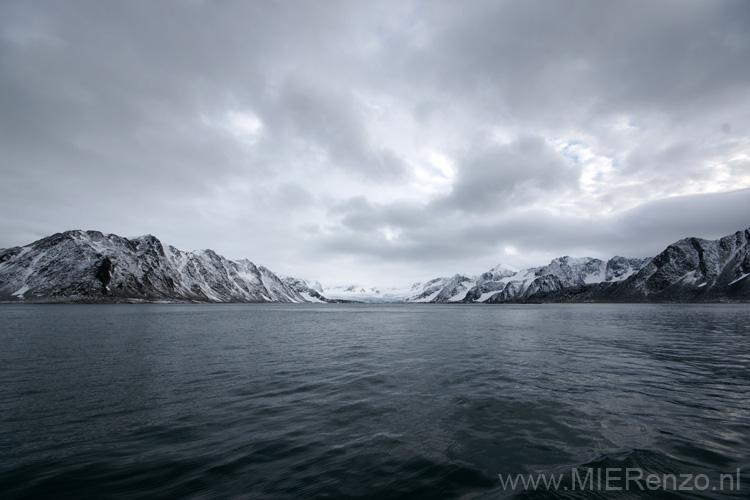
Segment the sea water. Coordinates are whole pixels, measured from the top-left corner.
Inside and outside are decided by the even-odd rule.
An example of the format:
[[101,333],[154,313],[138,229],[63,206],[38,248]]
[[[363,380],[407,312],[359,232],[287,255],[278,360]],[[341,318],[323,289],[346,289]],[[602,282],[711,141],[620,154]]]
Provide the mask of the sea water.
[[[0,498],[378,498],[748,498],[750,478],[750,305],[546,305],[316,304],[150,305],[0,305]],[[521,482],[541,477],[561,480],[548,487]]]

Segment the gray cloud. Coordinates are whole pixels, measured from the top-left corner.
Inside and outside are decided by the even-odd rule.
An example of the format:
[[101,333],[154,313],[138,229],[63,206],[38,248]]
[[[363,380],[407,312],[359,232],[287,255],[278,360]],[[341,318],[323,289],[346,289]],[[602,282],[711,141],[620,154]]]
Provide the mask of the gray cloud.
[[475,144],[459,164],[459,172],[451,194],[435,201],[435,206],[442,208],[446,207],[466,212],[488,212],[499,208],[529,203],[544,195],[549,191],[559,191],[577,187],[578,173],[576,168],[566,165],[561,156],[552,150],[540,136],[526,136],[505,144]]
[[378,204],[372,203],[363,196],[358,196],[334,204],[329,210],[330,214],[335,217],[339,215],[342,225],[349,229],[358,232],[369,232],[386,227],[415,229],[429,224],[425,217],[428,211],[424,206],[405,200],[400,200],[385,204]]
[[308,142],[326,155],[332,166],[349,171],[357,172],[368,178],[397,180],[404,177],[404,165],[400,158],[390,149],[372,144],[365,127],[368,117],[362,113],[360,104],[351,96],[346,88],[324,88],[311,82],[301,81],[292,74],[282,85],[275,99],[263,104],[262,117],[271,130],[271,140],[278,140],[279,135],[287,140]]
[[[562,123],[594,113],[622,112],[628,114],[664,111],[681,115],[696,110],[696,106],[733,107],[746,92],[750,70],[737,59],[748,50],[749,37],[744,27],[750,16],[748,6],[735,2],[720,2],[711,6],[699,1],[682,1],[592,4],[581,1],[555,4],[534,1],[521,4],[510,2],[480,2],[481,8],[459,9],[447,3],[435,10],[429,46],[414,53],[420,74],[426,74],[433,83],[465,97],[480,91],[493,98],[489,111],[506,110],[517,121],[524,122],[541,118]],[[489,103],[474,100],[482,107]]]
[[[374,258],[412,263],[422,260],[433,260],[437,262],[462,262],[453,272],[460,272],[471,268],[478,272],[475,261],[487,262],[489,267],[496,261],[511,259],[523,266],[542,265],[555,256],[566,255],[581,256],[585,255],[609,258],[617,254],[632,257],[654,256],[673,241],[690,236],[717,238],[750,226],[750,188],[737,191],[676,197],[650,202],[607,219],[563,217],[544,208],[524,207],[507,212],[497,221],[471,220],[456,225],[456,219],[428,222],[412,231],[406,226],[398,226],[382,207],[378,210],[360,199],[352,203],[360,209],[357,220],[360,224],[334,234],[322,241],[322,252],[355,253]],[[407,232],[401,237],[387,242],[372,230],[386,224],[403,228]],[[530,257],[504,254],[504,246],[530,250]],[[421,219],[429,215],[424,210],[413,217]],[[366,237],[360,234],[363,227]]]
[[334,0],[296,4],[260,2],[2,2],[0,15],[0,247],[18,245],[66,228],[98,229],[130,236],[150,232],[183,249],[212,247],[232,258],[248,257],[281,272],[331,282],[361,280],[387,284],[461,271],[479,272],[503,259],[519,265],[540,264],[559,254],[648,255],[683,235],[714,237],[748,226],[750,124],[745,105],[750,99],[750,4],[739,1],[590,2],[412,1],[367,4]]

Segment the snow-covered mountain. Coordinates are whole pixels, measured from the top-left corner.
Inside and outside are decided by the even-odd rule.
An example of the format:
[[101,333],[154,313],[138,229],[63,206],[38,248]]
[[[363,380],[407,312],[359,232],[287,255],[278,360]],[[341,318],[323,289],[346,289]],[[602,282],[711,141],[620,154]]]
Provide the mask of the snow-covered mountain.
[[51,301],[115,302],[128,301],[265,302],[461,302],[465,303],[546,302],[677,302],[700,301],[750,301],[750,233],[749,229],[714,241],[694,238],[680,240],[652,259],[631,259],[615,257],[607,261],[593,258],[560,257],[541,267],[518,270],[499,265],[478,276],[455,275],[418,283],[403,289],[353,285],[323,287],[319,282],[279,276],[247,260],[231,261],[210,250],[186,252],[164,245],[152,235],[129,239],[96,231],[70,231],[56,234],[25,246],[0,250],[0,301],[46,302]]
[[324,287],[323,292],[326,297],[362,302],[406,302],[429,303],[464,302],[506,302],[534,300],[538,294],[552,292],[579,285],[595,283],[621,281],[632,275],[647,263],[650,259],[628,259],[621,257],[616,257],[606,262],[598,259],[562,257],[554,260],[546,266],[521,270],[499,265],[478,276],[469,276],[458,274],[451,277],[439,277],[426,282],[419,282],[407,288],[385,288],[353,285]]
[[750,228],[724,237],[718,240],[708,240],[697,238],[686,238],[671,244],[638,272],[616,287],[595,288],[582,295],[585,299],[607,301],[685,302],[702,301],[750,301]]
[[494,303],[517,302],[663,302],[750,301],[750,228],[716,240],[688,238],[673,243],[653,259],[630,259],[615,257],[605,262],[599,259],[562,257],[554,259],[546,266],[517,271],[499,266],[479,276],[456,275],[451,278],[440,278],[414,285],[414,293],[405,299],[410,302],[475,302]]
[[306,280],[292,277],[280,276],[281,280],[305,298],[308,302],[336,302],[336,300],[332,300],[323,296],[323,288],[319,281],[313,280]]
[[71,301],[114,302],[140,300],[194,301],[199,302],[309,302],[311,298],[301,293],[263,266],[257,266],[248,260],[231,261],[210,250],[184,252],[168,245],[151,235],[130,239],[94,231],[74,230],[56,234],[25,246],[0,250],[0,301]]
[[479,302],[494,303],[505,302],[532,301],[543,295],[577,286],[605,282],[609,283],[625,280],[643,267],[651,259],[628,259],[621,257],[614,257],[608,261],[592,258],[573,258],[567,256],[553,259],[547,266],[525,269],[520,271],[500,265],[478,276],[456,275],[450,278],[437,278],[423,284],[419,283],[413,286],[417,291],[405,300],[412,302]]

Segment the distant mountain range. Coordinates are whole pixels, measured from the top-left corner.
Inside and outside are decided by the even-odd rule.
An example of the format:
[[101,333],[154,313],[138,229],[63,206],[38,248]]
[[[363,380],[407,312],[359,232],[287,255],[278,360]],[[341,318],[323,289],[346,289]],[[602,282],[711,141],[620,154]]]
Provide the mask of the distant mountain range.
[[714,241],[688,237],[671,245],[652,259],[631,259],[615,257],[607,261],[593,258],[559,257],[545,266],[521,270],[498,266],[478,276],[455,275],[449,278],[438,278],[403,289],[353,286],[324,288],[319,282],[280,276],[247,260],[231,261],[210,250],[185,252],[166,245],[152,235],[130,239],[94,231],[68,231],[47,237],[25,246],[0,250],[0,302],[105,302],[177,301],[198,302],[284,302],[288,303],[353,301],[368,302],[495,303],[556,302],[750,302],[750,233],[749,229]]
[[553,259],[547,266],[526,269],[519,271],[499,265],[479,276],[469,277],[457,274],[451,278],[438,278],[416,286],[412,295],[405,300],[412,302],[484,302],[489,303],[534,301],[549,294],[571,288],[603,283],[611,284],[625,280],[642,269],[652,259],[628,259],[621,257],[615,257],[606,262],[596,258],[573,258],[567,256]]

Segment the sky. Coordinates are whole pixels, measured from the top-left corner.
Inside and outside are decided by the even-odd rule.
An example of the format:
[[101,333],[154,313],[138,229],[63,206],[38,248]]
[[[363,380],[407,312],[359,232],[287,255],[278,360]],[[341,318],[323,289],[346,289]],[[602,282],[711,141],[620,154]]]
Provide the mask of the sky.
[[500,263],[518,268],[543,265],[559,255],[648,257],[684,236],[715,238],[750,227],[750,6],[745,0],[581,1],[407,1],[58,1],[10,0],[0,2],[0,248],[22,245],[68,229],[92,229],[128,237],[150,233],[183,250],[210,248],[231,259],[247,258],[278,273],[338,285],[402,286],[440,276],[481,273]]

